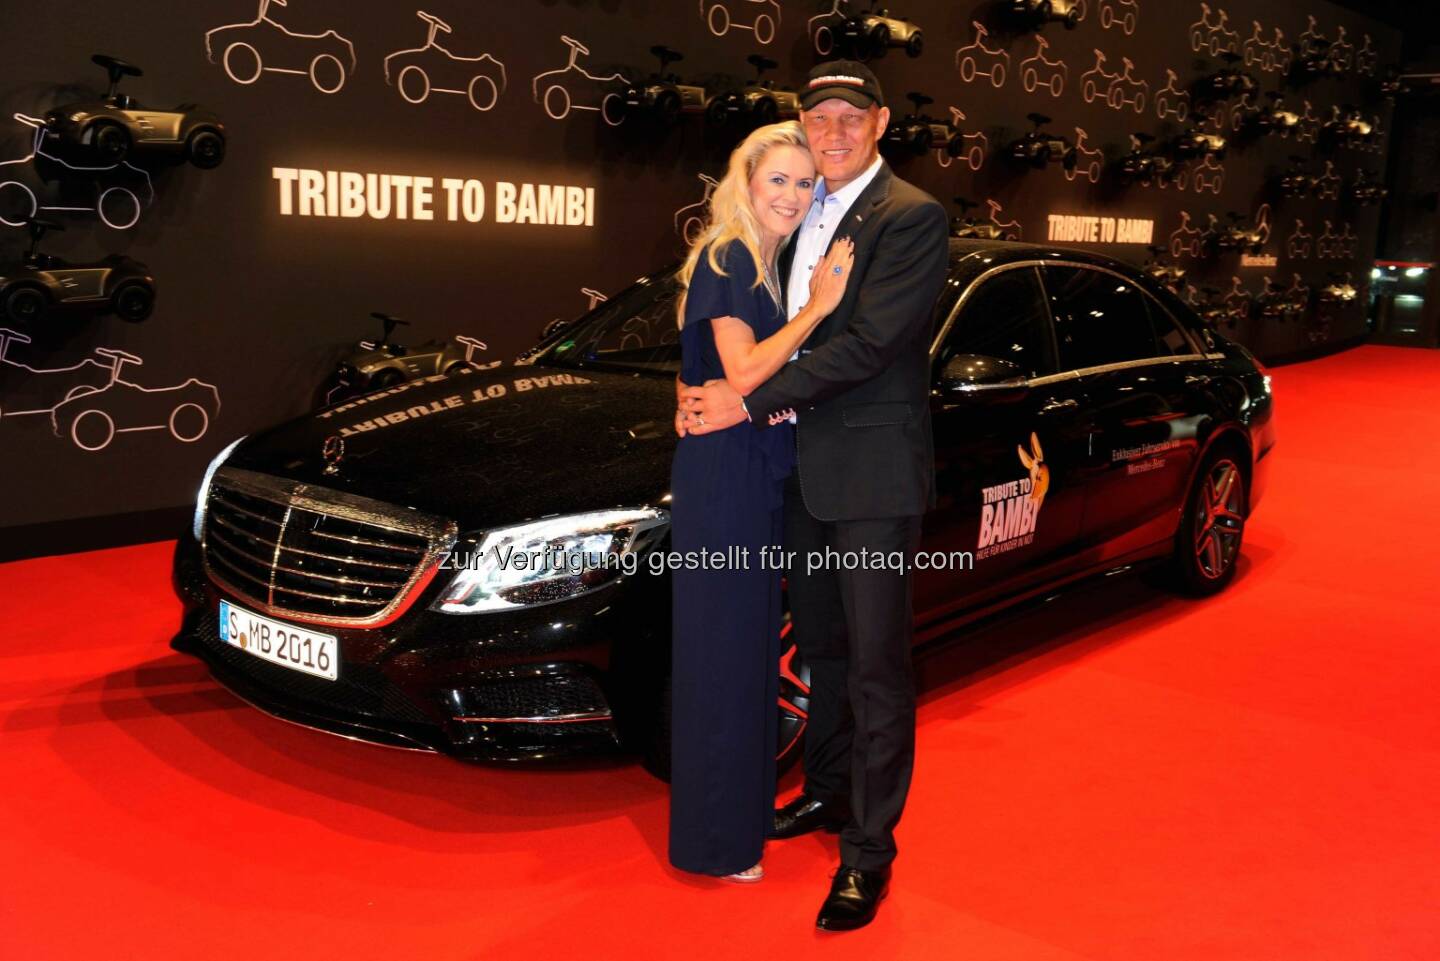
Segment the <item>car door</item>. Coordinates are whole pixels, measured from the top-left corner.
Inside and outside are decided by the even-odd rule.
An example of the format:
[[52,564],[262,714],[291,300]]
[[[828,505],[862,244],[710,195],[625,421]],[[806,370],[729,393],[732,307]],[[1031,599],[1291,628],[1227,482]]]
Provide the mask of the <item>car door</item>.
[[[937,617],[997,597],[1043,577],[1075,548],[1084,502],[1076,471],[1085,458],[1087,438],[1081,423],[1086,405],[1080,380],[1057,373],[1054,340],[1037,266],[1028,264],[999,268],[983,275],[966,289],[937,339],[934,388],[931,397],[936,459],[937,505],[925,516],[923,550],[935,562],[915,574],[917,610]],[[976,383],[971,390],[946,390],[940,376],[957,358],[964,364],[1000,366],[1009,373],[1004,383]],[[972,567],[964,570],[952,558],[969,551]]]
[[1116,272],[1092,266],[1046,264],[1043,274],[1055,327],[1061,365],[1080,370],[1088,394],[1092,454],[1084,470],[1086,491],[1082,535],[1091,562],[1102,562],[1172,537],[1197,453],[1197,433],[1204,415],[1200,401],[1206,379],[1203,350],[1158,301]]

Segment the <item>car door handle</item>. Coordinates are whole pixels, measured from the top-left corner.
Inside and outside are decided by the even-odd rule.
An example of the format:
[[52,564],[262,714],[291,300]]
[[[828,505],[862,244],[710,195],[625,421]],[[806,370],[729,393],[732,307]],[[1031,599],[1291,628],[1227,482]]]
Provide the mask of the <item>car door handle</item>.
[[1057,399],[1052,398],[1039,408],[1038,413],[1042,414],[1060,411],[1077,409],[1079,406],[1079,401],[1073,398]]

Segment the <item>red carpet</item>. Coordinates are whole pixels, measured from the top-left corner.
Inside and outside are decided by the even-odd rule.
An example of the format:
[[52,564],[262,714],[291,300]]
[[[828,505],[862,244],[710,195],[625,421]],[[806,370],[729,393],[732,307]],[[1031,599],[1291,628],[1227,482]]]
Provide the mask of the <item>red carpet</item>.
[[166,646],[175,620],[164,544],[0,565],[0,959],[280,959],[673,958],[1053,959],[1387,961],[1440,958],[1440,644],[1436,643],[1440,473],[1440,352],[1371,347],[1275,372],[1280,441],[1269,494],[1249,528],[1241,575],[1226,594],[1203,604],[1179,600],[1124,577],[924,658],[917,769],[891,898],[868,930],[820,936],[811,925],[837,851],[829,835],[770,844],[765,882],[749,888],[679,877],[665,866],[665,789],[629,762],[578,769],[486,768],[353,743],[283,724],[241,704]]

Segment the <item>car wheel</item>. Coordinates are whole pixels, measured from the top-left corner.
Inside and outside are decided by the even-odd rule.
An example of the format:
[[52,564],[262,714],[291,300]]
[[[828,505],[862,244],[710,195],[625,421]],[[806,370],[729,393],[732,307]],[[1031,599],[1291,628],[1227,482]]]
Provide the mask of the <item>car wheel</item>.
[[131,138],[128,131],[117,123],[96,123],[91,129],[89,140],[97,156],[106,162],[117,164],[125,160],[129,153],[131,145]]
[[187,157],[194,166],[203,169],[213,169],[219,166],[224,160],[226,143],[224,137],[215,130],[203,129],[193,133],[187,144]]
[[968,83],[974,81],[978,73],[978,68],[976,62],[973,58],[967,56],[960,61],[959,66],[959,70],[962,81]]
[[1082,92],[1083,98],[1086,103],[1093,103],[1098,95],[1098,89],[1093,81],[1086,80],[1084,84]]
[[103,411],[91,409],[82,412],[71,421],[69,433],[72,440],[81,449],[93,452],[104,448],[112,441],[116,431],[113,419]]
[[877,24],[870,30],[866,39],[869,49],[869,57],[879,57],[884,55],[890,43],[891,33],[887,25],[883,24]]
[[38,202],[33,192],[23,184],[14,181],[0,182],[0,224],[12,227],[22,227],[38,212]]
[[660,122],[666,126],[673,126],[680,120],[682,106],[680,97],[672,91],[665,90],[655,100],[654,111],[655,115]]
[[171,413],[168,422],[169,431],[177,440],[187,443],[193,442],[201,438],[208,428],[209,415],[202,407],[194,403],[189,402],[178,405]]
[[326,94],[334,94],[342,88],[346,79],[345,67],[339,59],[330,54],[320,54],[311,61],[309,69],[309,77],[317,90]]
[[753,29],[757,44],[767,45],[774,39],[776,31],[776,24],[770,15],[761,14],[754,20]]
[[1002,63],[997,63],[993,69],[991,75],[992,84],[996,89],[1003,87],[1006,77],[1006,66]]
[[1050,84],[1050,90],[1053,97],[1059,97],[1063,92],[1064,77],[1058,73],[1053,75]]
[[756,101],[752,109],[754,118],[759,125],[768,125],[777,122],[779,114],[778,105],[772,97],[765,97]]
[[704,229],[704,222],[700,217],[692,216],[685,221],[681,230],[682,237],[688,247],[693,246],[700,236]]
[[467,86],[467,96],[471,105],[477,110],[483,112],[488,111],[494,107],[498,101],[499,89],[494,80],[486,75],[475,75]]
[[908,39],[905,47],[907,55],[912,58],[917,58],[923,54],[924,43],[923,34],[919,31],[915,31]]
[[604,99],[600,101],[600,118],[613,127],[617,127],[625,122],[625,98],[616,93],[607,93]]
[[1101,24],[1104,29],[1109,29],[1113,26],[1114,20],[1114,11],[1108,6],[1101,6],[1100,15]]
[[153,288],[141,281],[134,280],[121,283],[111,295],[111,308],[116,315],[127,322],[141,322],[147,319],[153,311],[155,296]]
[[1213,594],[1223,589],[1233,579],[1243,540],[1245,518],[1248,508],[1245,476],[1229,447],[1207,454],[1192,486],[1176,537],[1172,564],[1182,590],[1197,597]]
[[1146,102],[1146,93],[1142,90],[1138,92],[1134,105],[1135,112],[1138,114],[1143,114]]
[[226,48],[222,57],[222,65],[229,77],[237,83],[244,85],[252,84],[258,80],[263,70],[262,60],[257,50],[252,46],[243,42],[236,42]]
[[834,49],[834,36],[830,27],[823,25],[816,29],[814,36],[814,46],[817,53],[823,57],[828,57]]
[[140,198],[127,187],[107,187],[95,202],[95,213],[99,216],[102,223],[113,230],[128,230],[140,222]]
[[728,9],[721,3],[717,3],[710,8],[707,17],[707,24],[712,33],[717,36],[723,36],[728,30],[730,26],[730,17]]
[[390,368],[385,368],[376,373],[371,379],[367,389],[371,392],[396,386],[404,379],[400,371]]
[[418,104],[424,102],[428,97],[431,90],[431,86],[428,76],[422,68],[411,63],[402,69],[396,81],[397,88],[403,99],[412,104]]
[[567,90],[559,84],[548,87],[542,99],[546,114],[552,119],[558,120],[563,119],[568,115],[571,105],[571,99]]
[[1027,93],[1033,93],[1038,85],[1038,76],[1036,71],[1032,68],[1027,68],[1024,72],[1022,78],[1022,86]]
[[45,292],[37,288],[27,286],[11,290],[4,298],[4,315],[7,321],[18,325],[32,323],[44,315],[49,303],[49,299]]

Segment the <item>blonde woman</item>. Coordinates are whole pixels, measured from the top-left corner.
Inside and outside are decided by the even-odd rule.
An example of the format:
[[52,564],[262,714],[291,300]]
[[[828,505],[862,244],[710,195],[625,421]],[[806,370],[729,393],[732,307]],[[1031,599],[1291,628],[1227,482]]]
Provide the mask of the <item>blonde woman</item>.
[[[761,549],[778,549],[781,544],[783,484],[793,465],[795,443],[791,424],[760,431],[747,422],[720,431],[680,437],[672,468],[672,549],[744,559],[732,567],[675,571],[673,579],[672,780],[669,858],[676,868],[742,882],[761,880],[763,842],[772,822],[775,785],[781,573],[773,553],[767,565]],[[682,353],[681,381],[694,386],[721,378],[743,396],[775,374],[842,299],[853,263],[853,243],[837,240],[812,276],[809,304],[787,323],[776,266],[778,252],[809,212],[817,174],[801,125],[791,122],[757,128],[732,154],[726,175],[711,197],[708,224],[690,250],[680,275],[685,288],[678,307]]]

